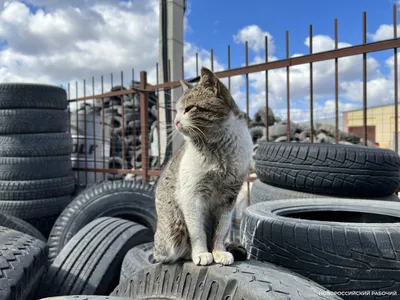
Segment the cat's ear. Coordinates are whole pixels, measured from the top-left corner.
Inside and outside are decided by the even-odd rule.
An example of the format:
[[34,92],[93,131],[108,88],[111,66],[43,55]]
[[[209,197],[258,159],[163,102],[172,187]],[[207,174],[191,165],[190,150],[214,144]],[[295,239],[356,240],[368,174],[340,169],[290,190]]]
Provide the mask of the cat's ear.
[[201,68],[200,84],[202,84],[205,86],[210,87],[214,89],[217,96],[225,101],[229,107],[233,107],[236,106],[232,97],[231,94],[227,88],[218,78],[212,71],[204,67]]
[[200,81],[199,83],[203,85],[208,87],[215,88],[217,87],[217,83],[218,79],[214,73],[212,71],[205,67],[203,67],[201,68],[200,77]]
[[193,85],[183,80],[180,80],[183,90],[183,92],[185,92],[193,87]]

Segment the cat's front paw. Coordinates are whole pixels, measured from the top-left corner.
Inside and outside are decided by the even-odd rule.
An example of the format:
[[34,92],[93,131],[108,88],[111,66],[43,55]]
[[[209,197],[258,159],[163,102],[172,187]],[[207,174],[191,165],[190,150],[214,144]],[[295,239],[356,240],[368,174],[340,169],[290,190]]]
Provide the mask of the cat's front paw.
[[234,262],[234,258],[232,254],[229,252],[224,251],[214,250],[212,254],[214,259],[214,262],[218,264],[226,265],[230,265]]
[[213,255],[209,252],[204,252],[202,253],[193,253],[192,256],[192,261],[197,265],[203,265],[201,266],[209,265],[213,263]]

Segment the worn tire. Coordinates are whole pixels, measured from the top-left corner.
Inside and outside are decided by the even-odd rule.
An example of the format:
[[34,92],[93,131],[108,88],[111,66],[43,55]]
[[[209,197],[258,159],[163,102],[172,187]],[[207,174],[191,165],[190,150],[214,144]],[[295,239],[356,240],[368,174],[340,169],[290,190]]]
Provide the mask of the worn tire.
[[67,132],[69,128],[69,115],[67,111],[61,110],[26,109],[17,109],[13,110],[0,110],[0,134],[30,133],[44,133]]
[[71,201],[71,196],[63,196],[61,197],[49,198],[33,200],[29,201],[0,201],[0,212],[4,214],[12,215],[25,220],[45,218],[51,216],[59,215],[63,210]]
[[253,143],[256,143],[258,139],[263,137],[264,135],[264,133],[265,127],[261,126],[257,126],[249,128],[249,131],[252,138]]
[[265,300],[274,299],[287,299],[296,300],[305,299],[309,300],[316,299],[341,299],[334,295],[324,296],[328,291],[315,283],[287,270],[267,263],[252,261],[236,262],[230,266],[223,266],[216,264],[208,266],[197,266],[190,262],[180,262],[173,264],[155,264],[138,271],[128,280],[118,286],[111,295],[116,296],[128,296],[135,300],[156,299],[172,299],[176,300],[191,299],[204,300],[208,299],[223,300],[261,299]]
[[30,108],[53,109],[58,109],[65,110],[68,105],[66,91],[59,87],[51,85],[19,83],[4,83],[0,85],[0,109],[21,108]]
[[45,133],[41,134],[18,134],[4,135],[0,136],[0,157],[24,157],[47,156],[54,156],[71,154],[72,148],[72,136],[68,133]]
[[5,201],[0,201],[0,212],[4,214],[11,215],[23,219],[40,231],[43,236],[47,238],[56,220],[65,207],[71,202],[71,196],[63,196],[61,197],[49,198],[26,201],[17,201],[13,200]]
[[377,148],[373,148],[343,145],[291,143],[261,143],[255,155],[255,166],[257,175],[260,180],[269,184],[298,191],[320,194],[353,197],[382,197],[392,195],[398,188],[400,184],[400,156],[392,150]]
[[[250,196],[250,201],[251,205],[256,204],[260,202],[276,200],[290,199],[313,198],[328,198],[335,199],[331,196],[314,194],[311,193],[299,192],[293,190],[285,189],[277,187],[264,183],[257,179],[253,184],[251,189]],[[374,198],[374,200],[395,201],[400,201],[399,197],[394,194],[389,196],[385,197]]]
[[43,241],[43,242],[47,242],[46,238],[34,227],[32,225],[25,221],[16,217],[10,215],[0,214],[0,226],[15,230],[29,235],[33,237]]
[[[300,199],[269,201],[250,206],[245,212],[241,222],[241,232],[242,242],[249,254],[250,258],[266,261],[288,268],[319,283],[334,292],[346,293],[352,291],[372,291],[391,292],[400,290],[400,258],[397,254],[400,250],[400,203],[388,202],[383,206],[381,201],[367,200],[318,198],[316,199]],[[378,299],[378,295],[371,295],[370,299]],[[355,299],[350,297],[344,299]]]
[[119,271],[125,254],[133,247],[153,240],[153,234],[150,229],[136,223],[118,218],[102,217],[91,222],[80,230],[65,246],[52,263],[45,277],[42,281],[39,293],[41,297],[47,296],[68,295],[108,295],[118,285],[119,277]]
[[74,295],[70,296],[58,296],[54,297],[44,298],[38,299],[41,300],[132,300],[132,298],[124,297],[112,297],[108,296],[90,295]]
[[32,157],[0,157],[0,180],[19,180],[17,181],[48,179],[63,177],[69,176],[72,170],[72,165],[70,155],[64,155],[62,156],[54,156]]
[[0,227],[0,243],[1,247],[0,258],[1,263],[0,274],[0,299],[5,300],[24,300],[35,299],[34,294],[42,276],[46,269],[47,247],[45,243],[29,235],[4,227]]
[[106,181],[89,187],[81,193],[66,207],[57,220],[50,234],[48,242],[49,248],[49,262],[51,263],[64,246],[79,230],[92,221],[100,217],[118,217],[139,223],[149,228],[155,233],[157,218],[155,204],[154,186],[147,184],[143,184],[139,181],[132,180],[122,180],[118,181]]
[[[287,124],[275,124],[277,125],[270,126],[268,127],[269,135],[270,138],[275,138],[288,135],[287,134]],[[291,136],[293,136],[295,132],[295,128],[293,124],[294,123],[291,123],[290,132]]]
[[0,200],[16,200],[18,201],[23,200],[32,200],[57,197],[71,195],[74,191],[76,187],[76,180],[74,176],[67,176],[65,177],[50,179],[35,180],[21,181],[0,181]]
[[128,251],[125,256],[122,263],[120,277],[120,283],[123,283],[131,277],[132,277],[135,272],[141,269],[145,268],[153,263],[153,251],[154,242],[142,244],[137,246]]

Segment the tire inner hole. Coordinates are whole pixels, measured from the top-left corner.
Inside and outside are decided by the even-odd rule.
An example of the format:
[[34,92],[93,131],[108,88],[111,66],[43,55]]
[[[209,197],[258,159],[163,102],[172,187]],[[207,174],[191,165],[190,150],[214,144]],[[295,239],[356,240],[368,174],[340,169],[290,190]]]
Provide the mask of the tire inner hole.
[[310,211],[306,212],[298,212],[283,214],[286,217],[298,219],[312,220],[319,221],[337,222],[358,223],[400,223],[400,218],[395,217],[381,214],[377,214],[365,212],[341,211]]

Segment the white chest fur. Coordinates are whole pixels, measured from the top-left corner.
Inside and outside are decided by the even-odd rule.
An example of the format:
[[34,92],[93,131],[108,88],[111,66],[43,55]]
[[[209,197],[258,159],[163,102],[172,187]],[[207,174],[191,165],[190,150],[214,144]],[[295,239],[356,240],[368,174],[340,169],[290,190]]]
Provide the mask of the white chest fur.
[[[223,145],[221,145],[222,152],[229,156],[229,166],[230,172],[242,176],[246,176],[251,165],[252,151],[253,146],[251,136],[245,123],[245,120],[238,120],[232,116],[224,125],[224,132],[233,142],[224,152]],[[189,141],[184,155],[180,164],[179,174],[180,188],[178,193],[186,193],[196,186],[200,178],[211,171],[221,168],[221,161],[216,160],[212,161],[204,159],[204,154],[200,153],[198,149],[193,146]]]

